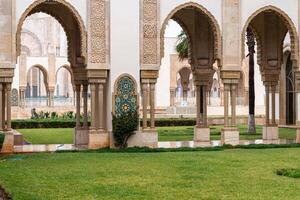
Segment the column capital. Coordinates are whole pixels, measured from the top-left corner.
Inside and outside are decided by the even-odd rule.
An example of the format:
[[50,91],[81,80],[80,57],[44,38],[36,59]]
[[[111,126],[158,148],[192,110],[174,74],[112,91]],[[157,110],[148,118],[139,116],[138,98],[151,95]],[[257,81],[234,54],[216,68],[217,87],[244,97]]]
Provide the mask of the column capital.
[[221,73],[221,78],[223,82],[223,84],[238,84],[239,80],[241,76],[241,71],[239,70],[222,70]]

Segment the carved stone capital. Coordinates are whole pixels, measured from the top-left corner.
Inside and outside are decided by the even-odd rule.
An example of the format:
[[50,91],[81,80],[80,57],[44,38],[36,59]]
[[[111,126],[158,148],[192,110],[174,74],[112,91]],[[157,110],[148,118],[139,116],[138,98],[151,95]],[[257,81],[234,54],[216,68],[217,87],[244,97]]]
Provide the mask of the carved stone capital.
[[238,69],[238,71],[230,70],[222,70],[221,73],[221,77],[224,84],[236,84],[238,83],[240,78],[241,78],[241,73]]

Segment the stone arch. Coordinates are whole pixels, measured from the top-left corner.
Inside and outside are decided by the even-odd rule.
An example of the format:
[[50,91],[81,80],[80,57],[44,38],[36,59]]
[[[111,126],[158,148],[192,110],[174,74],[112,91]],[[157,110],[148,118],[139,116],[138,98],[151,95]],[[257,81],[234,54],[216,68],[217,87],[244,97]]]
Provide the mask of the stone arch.
[[26,78],[27,80],[28,74],[32,69],[33,68],[38,68],[42,73],[43,74],[45,87],[47,92],[49,92],[49,76],[47,71],[42,65],[36,64],[32,66],[27,70],[26,74]]
[[[27,45],[23,45],[26,47],[29,49],[30,55],[27,56],[32,56],[32,54],[32,52],[35,57],[36,56],[41,56],[43,55],[43,51],[42,44],[40,40],[37,35],[30,31],[26,29],[23,29],[21,32],[21,37],[25,35],[29,35],[29,37],[30,37],[35,41],[36,47],[39,53],[33,53],[34,51],[31,51],[31,48]],[[21,48],[22,48],[23,44],[21,44]],[[22,49],[20,49],[21,52]]]
[[19,21],[17,26],[16,37],[16,44],[17,58],[20,54],[21,42],[21,32],[23,24],[26,18],[31,15],[35,13],[42,12],[47,14],[55,18],[62,26],[66,33],[67,38],[68,42],[68,58],[72,66],[81,66],[86,63],[87,45],[87,36],[84,24],[81,18],[79,13],[77,11],[71,4],[64,0],[54,0],[50,1],[46,0],[37,0],[31,4],[25,11],[22,15]]
[[189,57],[192,50],[192,43],[191,39],[190,34],[188,30],[180,20],[176,18],[174,18],[174,15],[180,10],[188,7],[192,7],[197,9],[200,12],[205,15],[208,19],[213,32],[214,38],[214,54],[215,60],[218,60],[220,66],[222,62],[222,42],[220,26],[215,18],[206,8],[201,5],[197,3],[192,2],[188,2],[180,5],[173,9],[168,15],[165,19],[161,27],[160,32],[160,45],[161,49],[160,50],[161,60],[164,55],[164,36],[167,24],[170,19],[174,19],[182,28],[184,30],[188,37],[189,45]]
[[[113,103],[113,114],[120,113],[120,109],[118,112],[117,106],[122,107],[122,110],[125,104],[130,104],[132,105],[128,105],[128,109],[130,109],[130,106],[135,106],[135,108],[138,112],[139,102],[137,88],[137,83],[134,77],[129,74],[126,73],[122,74],[116,79],[116,80],[114,84]],[[120,88],[122,79],[123,80],[130,82],[131,82],[133,88],[127,88],[128,91],[125,90],[125,94],[122,93],[122,88]],[[126,97],[121,96],[123,95],[127,95]]]
[[55,81],[57,84],[57,75],[59,71],[63,68],[65,69],[70,73],[72,86],[75,87],[74,76],[73,72],[70,66],[68,65],[64,65],[60,66],[56,71],[55,76],[56,81]]
[[[299,42],[298,37],[297,30],[291,18],[282,10],[272,5],[268,5],[257,10],[249,17],[248,18],[246,22],[242,31],[242,48],[241,46],[242,54],[241,53],[243,59],[245,56],[244,50],[245,48],[245,39],[247,27],[248,27],[253,19],[261,13],[264,12],[268,11],[272,11],[277,15],[279,16],[286,26],[290,34],[291,44],[291,56],[294,66],[298,67],[299,55]],[[263,44],[262,44],[259,36],[256,31],[252,28],[253,31],[257,41],[257,49],[258,61],[260,61],[261,56],[262,58],[261,51],[262,47],[263,49]]]

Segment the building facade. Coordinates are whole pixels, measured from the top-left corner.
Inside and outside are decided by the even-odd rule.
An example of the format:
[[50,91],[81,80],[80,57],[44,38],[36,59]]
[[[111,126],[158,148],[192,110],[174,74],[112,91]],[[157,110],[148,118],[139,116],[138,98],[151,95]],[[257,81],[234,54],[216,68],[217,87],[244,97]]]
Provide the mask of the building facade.
[[[298,121],[300,112],[299,103],[299,52],[300,2],[296,0],[270,0],[266,1],[254,0],[196,0],[192,1],[184,0],[62,0],[0,0],[0,40],[0,103],[1,107],[0,120],[0,125],[7,135],[6,140],[13,141],[13,134],[11,130],[11,95],[13,79],[17,70],[22,70],[22,56],[26,49],[22,44],[22,33],[24,21],[34,14],[42,12],[54,17],[61,25],[66,33],[67,45],[67,58],[73,78],[76,101],[77,122],[74,140],[75,145],[86,145],[90,148],[95,148],[113,145],[111,118],[111,112],[121,107],[126,108],[130,105],[123,99],[120,104],[116,103],[118,91],[123,89],[118,87],[118,83],[124,79],[124,86],[132,88],[130,95],[139,97],[142,111],[143,125],[129,144],[154,147],[157,145],[157,134],[155,128],[155,109],[157,102],[157,80],[161,75],[160,71],[166,45],[164,34],[168,23],[171,19],[177,22],[188,36],[188,61],[189,67],[180,74],[186,77],[188,73],[192,74],[193,86],[195,91],[196,113],[197,114],[194,143],[202,147],[209,143],[209,127],[207,121],[207,94],[216,83],[214,79],[215,71],[219,71],[219,78],[222,83],[222,104],[224,108],[224,128],[222,132],[222,143],[239,144],[239,133],[236,127],[237,100],[239,95],[241,78],[245,78],[242,73],[243,63],[246,57],[246,28],[252,28],[257,45],[257,62],[264,87],[266,100],[264,133],[263,138],[266,143],[275,143],[278,139],[278,127],[276,117],[276,107],[285,107],[279,101],[285,93],[289,97],[280,101],[293,102],[294,107],[284,108],[290,110],[294,110],[290,117],[294,117],[294,122]],[[88,127],[88,90],[90,90],[91,102],[91,125]],[[288,86],[288,92],[280,88],[279,96],[277,90],[279,82]],[[51,84],[56,82],[49,79],[49,97],[53,95],[54,89]],[[80,124],[81,101],[83,102],[84,123]],[[289,50],[284,49],[284,40],[289,34]],[[281,69],[284,63],[290,68],[283,73]],[[181,80],[182,88],[186,87],[185,83]],[[50,51],[54,52],[53,46],[49,46]],[[291,74],[290,78],[286,78],[286,74]],[[150,120],[149,125],[147,121],[148,115]]]

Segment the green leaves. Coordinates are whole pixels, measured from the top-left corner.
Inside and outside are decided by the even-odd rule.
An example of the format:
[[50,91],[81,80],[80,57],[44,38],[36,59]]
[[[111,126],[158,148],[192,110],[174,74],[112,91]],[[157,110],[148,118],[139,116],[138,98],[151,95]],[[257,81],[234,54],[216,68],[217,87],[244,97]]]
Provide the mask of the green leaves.
[[187,36],[184,31],[180,31],[182,32],[177,36],[178,39],[176,47],[176,52],[177,50],[178,56],[180,61],[184,61],[183,60],[188,58],[188,40]]

